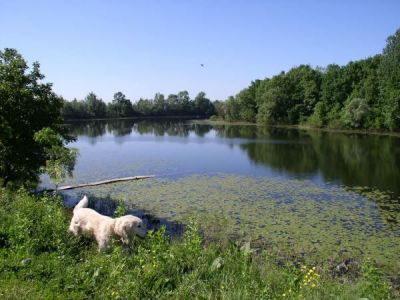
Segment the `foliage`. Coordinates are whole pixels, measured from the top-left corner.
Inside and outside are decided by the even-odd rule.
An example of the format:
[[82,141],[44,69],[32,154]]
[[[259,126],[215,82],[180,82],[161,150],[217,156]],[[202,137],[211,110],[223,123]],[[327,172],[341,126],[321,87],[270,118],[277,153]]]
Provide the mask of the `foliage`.
[[58,141],[65,144],[73,139],[66,134],[66,130],[62,126],[62,119],[60,113],[62,105],[62,99],[55,94],[50,83],[43,83],[44,75],[40,73],[39,63],[35,62],[29,72],[26,62],[16,50],[7,48],[0,52],[0,180],[4,186],[9,183],[26,185],[37,182],[41,167],[45,166],[47,158],[46,150],[47,146],[34,139],[35,134],[44,128],[48,128],[58,136]]
[[255,80],[257,81],[252,82],[250,86],[247,88],[241,91],[236,97],[237,102],[240,107],[239,116],[240,119],[249,122],[255,122],[256,114],[257,110],[256,109],[257,105],[256,100],[256,95],[257,89],[259,85],[262,82],[259,80]]
[[[371,260],[370,258],[367,258],[362,265],[361,272],[362,275],[365,280],[363,282],[360,286],[363,296],[373,299],[390,299],[391,287],[389,283],[383,279],[383,274],[381,270],[377,268],[375,264]],[[370,284],[373,282],[375,284]]]
[[126,97],[122,92],[119,92],[114,94],[114,98],[112,102],[113,103],[108,104],[107,109],[107,115],[113,117],[128,117],[134,115],[134,112],[131,101],[128,99]]
[[228,98],[225,103],[225,113],[224,118],[229,121],[233,121],[238,120],[240,119],[239,115],[240,107],[238,101],[232,96]]
[[115,118],[131,117],[138,116],[196,116],[209,117],[215,113],[215,108],[213,103],[206,96],[205,92],[200,92],[194,99],[190,99],[188,91],[182,91],[177,94],[170,94],[167,98],[162,94],[159,93],[155,94],[154,99],[140,99],[133,104],[122,92],[115,93],[112,102],[106,104],[103,100],[98,98],[94,93],[91,93],[83,100],[64,101],[64,105],[62,109],[62,114],[65,119]]
[[351,128],[364,128],[366,124],[366,119],[367,121],[369,111],[369,107],[365,100],[364,99],[354,98],[349,101],[345,108],[345,114],[344,116],[346,125]]
[[50,128],[45,128],[35,133],[34,138],[35,141],[44,146],[44,149],[47,157],[46,164],[42,169],[46,173],[50,176],[50,181],[55,184],[57,189],[58,184],[62,183],[67,176],[72,177],[72,172],[75,166],[76,158],[78,154],[78,150],[73,148],[66,148],[63,140],[61,136],[55,132]]
[[106,104],[100,99],[92,92],[88,94],[84,100],[87,109],[87,113],[90,118],[104,118],[106,115],[107,107],[106,109]]
[[[215,102],[217,115],[228,121],[255,121],[266,124],[306,124],[319,127],[388,129],[393,130],[400,129],[400,29],[394,35],[389,37],[383,53],[369,58],[350,62],[343,67],[333,63],[324,68],[312,68],[308,65],[301,65],[269,78],[252,82],[249,87],[230,97],[224,102]],[[353,99],[363,99],[362,101]]]
[[114,213],[114,217],[119,217],[123,216],[127,214],[127,209],[125,201],[123,199],[119,198],[118,200],[117,198],[117,204],[118,204],[116,208]]
[[144,240],[137,240],[128,248],[123,248],[117,241],[108,253],[98,253],[94,242],[84,238],[76,238],[67,233],[69,217],[62,206],[60,198],[47,195],[40,197],[34,197],[23,191],[11,193],[3,189],[0,193],[0,293],[4,298],[68,298],[153,299],[157,298],[168,299],[210,298],[237,299],[298,299],[351,298],[388,299],[397,295],[383,275],[371,261],[366,264],[360,277],[353,280],[332,277],[323,265],[311,268],[302,268],[294,263],[289,262],[283,266],[278,264],[275,256],[266,251],[261,253],[245,252],[232,243],[210,243],[204,247],[196,222],[190,222],[182,240],[172,240],[165,235],[165,229],[150,232]]
[[381,100],[381,104],[385,114],[384,119],[385,126],[391,129],[400,128],[400,29],[398,29],[394,35],[388,37],[386,46],[383,52],[381,63],[379,67],[379,73],[381,80],[380,84]]
[[204,92],[200,92],[195,98],[194,100],[193,107],[195,114],[200,115],[210,116],[214,114],[215,110],[215,109],[210,99],[206,98],[206,94]]

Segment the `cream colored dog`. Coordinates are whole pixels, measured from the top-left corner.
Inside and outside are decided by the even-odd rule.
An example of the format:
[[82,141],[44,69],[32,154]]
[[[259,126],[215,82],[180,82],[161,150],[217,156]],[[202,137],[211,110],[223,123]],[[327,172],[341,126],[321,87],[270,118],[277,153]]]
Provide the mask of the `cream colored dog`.
[[113,218],[99,214],[95,210],[88,208],[88,199],[85,195],[74,208],[73,212],[73,216],[68,230],[77,236],[82,234],[90,236],[94,236],[98,244],[99,251],[107,248],[112,237],[120,238],[124,244],[128,244],[131,239],[135,234],[141,237],[145,236],[147,231],[141,219],[132,215],[128,215],[113,219]]

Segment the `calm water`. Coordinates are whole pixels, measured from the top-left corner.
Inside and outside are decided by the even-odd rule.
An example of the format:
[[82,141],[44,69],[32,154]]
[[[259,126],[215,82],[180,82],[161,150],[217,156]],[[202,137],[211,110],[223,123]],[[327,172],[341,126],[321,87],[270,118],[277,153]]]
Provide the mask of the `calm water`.
[[79,149],[80,153],[74,177],[70,182],[82,182],[126,176],[154,174],[163,177],[174,178],[196,174],[214,175],[223,174],[245,175],[289,179],[309,179],[318,184],[330,183],[339,185],[372,187],[400,195],[400,138],[387,136],[334,133],[288,129],[267,128],[255,126],[221,125],[213,126],[197,122],[183,121],[148,121],[117,120],[106,122],[102,121],[86,123],[74,123],[69,126],[78,139],[71,146]]
[[126,176],[155,174],[156,178],[74,190],[67,193],[67,204],[77,200],[84,192],[91,199],[95,198],[94,207],[102,213],[112,213],[116,199],[126,201],[129,210],[156,228],[162,223],[170,233],[180,232],[188,217],[194,216],[200,220],[205,233],[212,236],[214,232],[235,238],[267,241],[267,244],[317,263],[324,259],[342,261],[344,257],[372,257],[394,274],[399,272],[400,264],[400,138],[385,136],[373,136],[234,125],[210,125],[203,122],[177,121],[145,121],[119,120],[108,122],[74,123],[69,126],[78,139],[71,146],[78,148],[80,152],[73,178],[69,182],[88,182]]

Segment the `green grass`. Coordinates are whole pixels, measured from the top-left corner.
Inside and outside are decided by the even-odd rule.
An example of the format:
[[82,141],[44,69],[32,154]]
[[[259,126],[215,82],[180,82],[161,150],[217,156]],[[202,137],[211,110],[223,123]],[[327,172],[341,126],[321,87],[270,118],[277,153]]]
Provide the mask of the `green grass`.
[[65,209],[58,197],[48,196],[35,197],[23,191],[15,192],[0,190],[0,298],[5,299],[73,299],[93,298],[104,299],[358,299],[365,297],[369,299],[388,299],[400,296],[382,272],[369,260],[363,261],[357,270],[350,275],[334,277],[331,270],[321,263],[313,266],[303,266],[294,260],[280,261],[277,254],[266,251],[255,253],[247,247],[241,247],[227,240],[222,240],[204,243],[195,222],[189,222],[184,236],[178,240],[171,240],[165,237],[164,231],[150,232],[146,238],[135,240],[129,248],[123,248],[116,242],[107,253],[98,253],[94,242],[88,239],[72,237],[67,231],[70,216],[70,212]]

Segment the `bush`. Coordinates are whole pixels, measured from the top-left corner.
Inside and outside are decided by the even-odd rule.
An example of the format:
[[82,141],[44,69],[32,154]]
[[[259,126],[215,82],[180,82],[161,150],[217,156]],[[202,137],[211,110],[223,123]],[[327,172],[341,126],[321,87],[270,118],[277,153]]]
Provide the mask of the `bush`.
[[366,124],[370,110],[368,105],[364,99],[356,98],[350,100],[343,110],[345,110],[344,115],[344,121],[347,127],[358,129],[359,128],[364,128]]
[[308,118],[307,123],[312,126],[319,127],[323,127],[325,124],[324,116],[325,114],[325,108],[323,102],[318,102],[315,107],[314,110],[313,114]]

